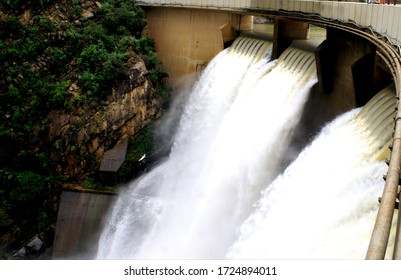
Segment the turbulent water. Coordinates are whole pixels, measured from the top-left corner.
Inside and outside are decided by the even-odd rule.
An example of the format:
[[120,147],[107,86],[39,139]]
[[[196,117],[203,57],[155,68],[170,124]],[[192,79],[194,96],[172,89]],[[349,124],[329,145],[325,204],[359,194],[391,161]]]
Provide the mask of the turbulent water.
[[341,116],[325,127],[317,137],[273,183],[264,190],[254,212],[241,227],[239,238],[226,257],[233,258],[290,258],[294,259],[305,258],[313,259],[320,258],[334,259],[353,258],[363,259],[366,253],[378,206],[376,198],[380,196],[383,185],[382,175],[386,173],[386,164],[380,161],[390,139],[393,123],[395,96],[391,91],[387,90],[375,98],[372,106],[368,105],[365,111],[354,110]]
[[384,139],[377,139],[371,135],[369,113],[353,111],[332,122],[299,156],[284,172],[282,162],[310,89],[316,82],[316,71],[313,53],[290,47],[276,61],[270,61],[271,44],[261,40],[239,37],[229,49],[222,52],[212,61],[192,89],[180,121],[170,157],[147,174],[132,183],[119,197],[99,242],[98,258],[120,259],[147,258],[290,258],[363,257],[359,251],[365,250],[375,211],[377,193],[382,186],[381,178],[386,167],[371,154],[379,155],[384,142],[388,143],[387,130],[383,131]]

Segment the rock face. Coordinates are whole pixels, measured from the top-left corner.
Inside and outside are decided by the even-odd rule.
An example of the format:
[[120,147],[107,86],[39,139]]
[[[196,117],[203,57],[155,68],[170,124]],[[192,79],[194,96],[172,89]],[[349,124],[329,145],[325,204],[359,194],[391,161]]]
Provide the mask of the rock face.
[[[70,113],[60,110],[51,111],[48,116],[46,129],[41,131],[37,128],[35,140],[35,152],[45,150],[50,152],[49,156],[57,171],[69,177],[81,177],[96,170],[105,151],[111,148],[117,143],[134,135],[151,121],[159,117],[161,113],[161,101],[153,95],[152,85],[147,76],[147,70],[143,62],[139,61],[133,65],[129,71],[128,79],[118,83],[118,87],[114,88],[108,98],[97,107],[91,108],[87,106],[74,108]],[[74,82],[68,91],[72,94],[76,94],[81,90]]]
[[[162,101],[153,94],[154,90],[145,65],[138,55],[129,49],[131,67],[128,72],[126,80],[116,82],[116,86],[105,100],[95,102],[96,106],[90,105],[78,106],[67,112],[63,109],[51,111],[44,122],[37,125],[33,132],[29,143],[32,153],[37,155],[46,156],[57,172],[73,178],[80,178],[97,170],[104,152],[110,149],[119,142],[131,137],[153,120],[159,118],[161,113]],[[43,16],[61,25],[73,20],[79,25],[79,20],[70,15],[69,11],[73,9],[71,1],[62,0],[41,12]],[[98,1],[90,0],[79,0],[80,18],[87,19],[93,18],[94,11],[103,5]],[[73,61],[67,67],[65,77],[61,77],[61,80],[75,80],[67,91],[72,97],[80,94],[81,90],[77,84],[77,70]],[[36,72],[47,72],[52,58],[42,54],[33,62],[32,67]],[[27,10],[20,15],[20,23],[31,23],[33,19],[33,14],[31,10]],[[62,44],[65,37],[62,31],[55,34],[51,33],[49,38],[54,42]],[[0,11],[0,18],[6,18],[10,17],[4,11]]]

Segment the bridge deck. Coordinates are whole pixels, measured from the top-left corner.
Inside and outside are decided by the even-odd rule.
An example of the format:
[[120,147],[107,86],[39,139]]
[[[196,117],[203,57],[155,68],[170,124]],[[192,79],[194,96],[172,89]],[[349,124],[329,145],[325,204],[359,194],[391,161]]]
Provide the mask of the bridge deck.
[[302,15],[307,16],[321,17],[322,19],[354,24],[360,27],[365,27],[386,37],[395,45],[401,45],[401,5],[385,5],[375,4],[369,5],[359,2],[316,1],[292,0],[144,0],[137,3],[144,6],[163,6],[193,8],[208,9],[229,10],[238,11],[243,13],[256,12],[264,13],[269,12],[275,13],[276,12]]

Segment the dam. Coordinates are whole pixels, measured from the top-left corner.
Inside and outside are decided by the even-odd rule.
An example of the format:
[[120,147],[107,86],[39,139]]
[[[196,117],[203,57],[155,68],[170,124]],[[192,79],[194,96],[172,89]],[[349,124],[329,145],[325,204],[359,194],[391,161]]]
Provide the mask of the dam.
[[[327,23],[327,39],[316,47],[306,46],[300,42],[308,38],[309,24],[291,15],[287,17],[273,13],[274,21],[274,33],[271,41],[244,34],[251,31],[253,21],[247,16],[230,15],[230,23],[219,29],[222,38],[215,55],[199,54],[195,63],[178,53],[173,61],[171,52],[165,54],[166,67],[177,66],[176,70],[199,75],[189,94],[189,98],[182,114],[172,151],[168,159],[143,177],[133,182],[121,194],[99,239],[97,258],[284,258],[364,258],[379,205],[377,201],[384,185],[382,175],[391,171],[384,184],[391,186],[398,160],[391,155],[388,145],[396,152],[398,138],[393,134],[398,92],[397,65],[388,62],[394,51],[384,53],[382,44],[370,40]],[[156,45],[172,39],[157,36],[157,30],[151,19],[169,18],[168,13],[187,13],[184,9],[170,3],[169,12],[149,4],[149,35],[155,37]],[[268,250],[259,245],[269,238],[285,237],[286,242],[292,239],[291,231],[294,227],[307,229],[300,240],[306,241],[297,249],[297,240],[288,243],[289,250],[267,243]],[[346,239],[351,232],[355,234],[349,245],[336,241],[331,245],[342,244],[346,252],[339,252],[321,237]],[[316,239],[327,245],[327,250],[312,250],[321,247]],[[196,11],[188,17],[196,25]],[[383,194],[381,204],[393,199]],[[317,227],[316,221],[330,221]],[[326,155],[331,150],[345,152]],[[247,8],[249,13],[263,13],[251,9]],[[383,161],[390,157],[389,168]],[[294,210],[301,215],[294,219]],[[345,146],[333,147],[343,141]],[[208,14],[203,8],[199,13]],[[316,174],[326,174],[323,178]]]

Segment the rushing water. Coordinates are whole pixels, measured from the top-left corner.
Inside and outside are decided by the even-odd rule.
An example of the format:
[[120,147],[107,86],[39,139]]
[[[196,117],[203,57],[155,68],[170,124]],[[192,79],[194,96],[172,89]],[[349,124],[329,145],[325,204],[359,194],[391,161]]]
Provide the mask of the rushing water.
[[389,89],[380,94],[368,105],[365,111],[360,112],[356,109],[341,116],[325,127],[317,137],[273,183],[264,190],[254,212],[241,227],[240,236],[227,255],[230,258],[307,258],[311,259],[322,258],[353,258],[364,259],[378,206],[376,198],[380,196],[383,185],[382,175],[386,173],[386,164],[381,160],[390,138],[393,126],[395,95]]
[[[282,161],[311,87],[316,83],[316,73],[313,53],[289,47],[276,61],[269,61],[271,44],[257,39],[241,38],[236,40],[231,48],[220,53],[209,65],[193,88],[181,118],[170,157],[147,174],[135,181],[120,195],[99,243],[98,258],[193,258],[259,258],[364,257],[353,249],[364,250],[367,237],[361,235],[369,235],[376,204],[372,199],[383,184],[379,180],[384,173],[383,164],[372,157],[372,150],[377,154],[387,139],[377,139],[370,136],[368,113],[352,111],[326,127],[317,139],[283,172]],[[344,238],[349,241],[339,246]],[[388,134],[386,129],[381,135]]]

